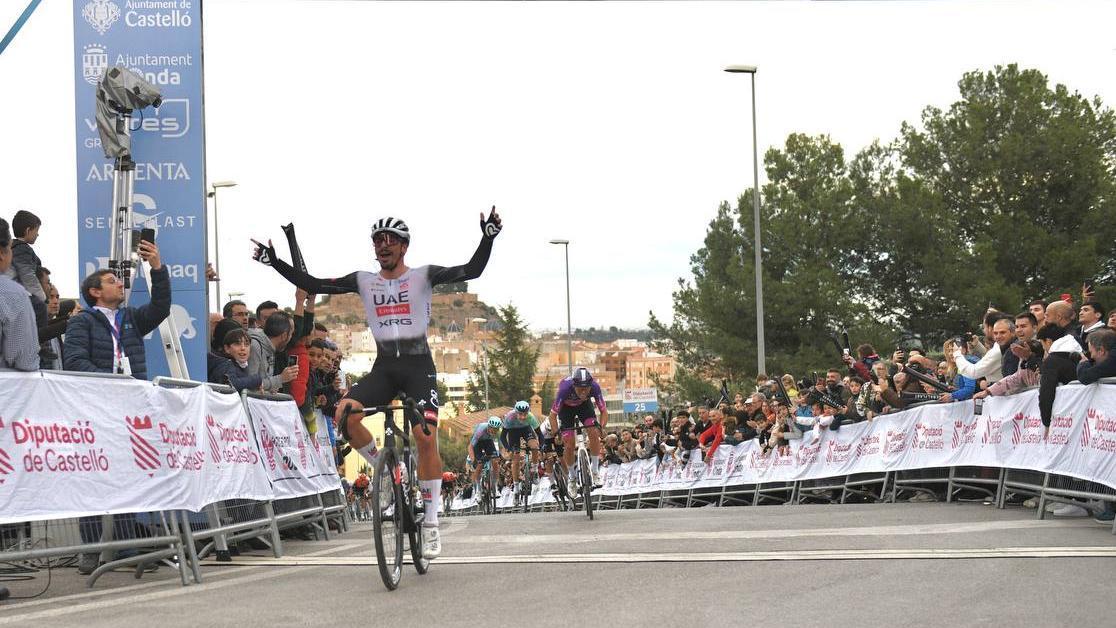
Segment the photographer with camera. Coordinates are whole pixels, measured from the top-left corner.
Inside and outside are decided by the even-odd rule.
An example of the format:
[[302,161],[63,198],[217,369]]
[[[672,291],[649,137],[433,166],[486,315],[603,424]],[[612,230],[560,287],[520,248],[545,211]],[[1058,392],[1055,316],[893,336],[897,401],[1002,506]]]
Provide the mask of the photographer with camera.
[[856,348],[858,359],[856,359],[846,353],[842,359],[849,368],[849,374],[859,376],[862,380],[867,381],[872,379],[871,369],[874,364],[880,361],[880,358],[873,346],[869,344],[861,344]]
[[1013,356],[1009,359],[1009,364],[1014,363],[1017,367],[1018,359],[1008,349],[1014,337],[1015,327],[1012,317],[999,313],[991,327],[993,344],[976,363],[971,362],[965,356],[973,346],[962,337],[953,340],[954,350],[946,355],[952,357],[958,373],[963,376],[973,380],[986,379],[991,383],[999,381],[1004,375],[1004,364],[1005,356]]

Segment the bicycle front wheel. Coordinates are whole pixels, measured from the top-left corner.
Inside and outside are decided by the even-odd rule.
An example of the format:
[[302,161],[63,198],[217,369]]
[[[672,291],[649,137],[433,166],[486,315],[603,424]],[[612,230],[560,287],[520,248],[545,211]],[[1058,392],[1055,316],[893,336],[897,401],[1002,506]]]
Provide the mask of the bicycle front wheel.
[[555,464],[557,471],[554,475],[555,480],[555,484],[558,488],[557,495],[560,510],[564,512],[573,509],[572,499],[569,494],[567,481],[565,472]]
[[531,457],[527,456],[524,468],[521,472],[521,481],[520,494],[522,502],[523,512],[526,513],[530,511],[530,497],[532,493],[533,483],[533,476],[531,466],[529,463]]
[[591,495],[592,483],[592,477],[590,473],[590,463],[587,455],[579,455],[578,463],[579,467],[580,481],[579,479],[582,500],[586,514],[590,520],[593,520],[593,507]]
[[494,471],[489,473],[488,480],[489,483],[488,488],[488,492],[489,510],[490,514],[497,514],[497,502],[498,498],[496,474]]
[[387,590],[395,590],[399,584],[401,576],[403,546],[402,509],[403,509],[400,470],[394,449],[384,447],[381,452],[376,466],[371,496],[374,539],[378,565],[381,577]]

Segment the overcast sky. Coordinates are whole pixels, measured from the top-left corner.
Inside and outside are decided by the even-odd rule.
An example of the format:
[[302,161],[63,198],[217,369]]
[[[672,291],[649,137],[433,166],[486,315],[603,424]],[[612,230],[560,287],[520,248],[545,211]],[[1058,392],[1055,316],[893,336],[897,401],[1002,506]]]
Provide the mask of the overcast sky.
[[[403,216],[414,234],[408,264],[464,264],[479,241],[478,213],[495,203],[506,221],[487,269],[469,288],[492,306],[513,302],[533,329],[565,327],[564,264],[561,247],[547,244],[551,238],[569,239],[573,326],[645,327],[650,309],[669,321],[676,278],[689,276],[689,261],[720,201],[735,199],[753,181],[749,76],[722,73],[725,64],[756,64],[760,153],[792,132],[828,133],[852,154],[876,138],[893,139],[903,120],[915,122],[925,105],[948,106],[958,95],[956,84],[963,72],[1016,61],[1088,95],[1116,102],[1116,2],[627,3],[407,3],[206,0],[204,17],[207,174],[210,181],[234,179],[240,186],[219,193],[223,292],[243,292],[250,306],[265,298],[289,303],[293,290],[271,270],[250,261],[249,237],[282,239],[281,224],[294,221],[311,273],[326,277],[374,267],[367,227],[381,215]],[[65,295],[77,293],[72,1],[46,0],[0,59],[3,216],[28,208],[46,221],[38,250]],[[27,2],[0,1],[0,29],[7,31]]]

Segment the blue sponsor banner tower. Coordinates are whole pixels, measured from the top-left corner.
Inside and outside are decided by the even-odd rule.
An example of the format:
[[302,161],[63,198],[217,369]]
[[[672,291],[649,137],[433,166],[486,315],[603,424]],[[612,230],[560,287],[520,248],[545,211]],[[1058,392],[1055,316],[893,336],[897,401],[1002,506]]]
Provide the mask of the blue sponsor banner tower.
[[[192,379],[205,380],[208,327],[205,270],[207,258],[203,102],[202,13],[200,0],[74,0],[75,75],[79,279],[108,264],[112,203],[113,162],[103,152],[94,117],[96,85],[107,66],[121,65],[138,73],[162,92],[163,102],[158,110],[136,111],[132,123],[132,152],[135,164],[134,226],[154,228],[163,262],[171,272],[172,311]],[[157,330],[145,343],[149,376],[170,374]],[[139,305],[150,300],[147,278],[140,276],[134,284],[130,305]]]

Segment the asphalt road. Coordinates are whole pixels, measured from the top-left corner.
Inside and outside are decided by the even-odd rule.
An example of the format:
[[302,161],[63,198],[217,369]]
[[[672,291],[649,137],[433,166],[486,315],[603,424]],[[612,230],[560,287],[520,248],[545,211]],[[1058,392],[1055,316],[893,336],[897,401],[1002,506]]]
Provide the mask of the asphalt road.
[[[652,621],[685,626],[722,625],[948,626],[993,625],[1050,626],[1107,624],[1112,605],[1107,593],[1116,563],[1116,535],[1088,519],[1035,521],[1033,510],[999,510],[978,504],[931,503],[604,511],[591,523],[580,513],[540,513],[443,519],[443,555],[423,577],[407,567],[399,591],[385,591],[375,568],[369,527],[363,523],[327,542],[288,542],[284,559],[245,555],[230,565],[205,564],[202,584],[183,587],[167,567],[138,581],[127,572],[109,574],[88,591],[72,568],[54,570],[47,594],[33,600],[0,603],[0,625],[41,625],[45,621],[78,622],[85,626],[159,625],[174,626],[402,625],[407,626],[506,625],[525,621],[532,626],[597,626]],[[41,573],[32,580],[7,584],[16,596],[36,593],[47,583]]]

